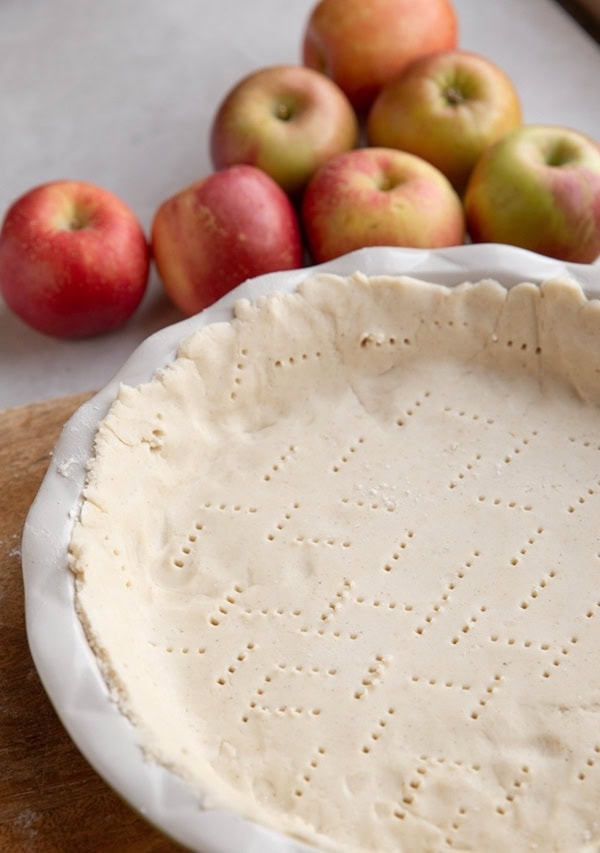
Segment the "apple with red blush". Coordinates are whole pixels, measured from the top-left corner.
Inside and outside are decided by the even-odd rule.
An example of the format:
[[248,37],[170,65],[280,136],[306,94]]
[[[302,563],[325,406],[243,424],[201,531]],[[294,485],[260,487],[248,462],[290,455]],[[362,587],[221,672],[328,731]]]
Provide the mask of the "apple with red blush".
[[242,79],[227,93],[218,108],[211,126],[210,143],[213,166],[218,169],[241,163],[252,165],[265,171],[288,193],[294,195],[300,192],[317,168],[333,156],[356,146],[359,135],[358,119],[350,103],[339,87],[323,74],[305,67],[288,65],[263,68],[253,72]]
[[8,208],[0,232],[0,292],[9,308],[27,324],[43,334],[64,338],[78,338],[112,331],[125,323],[137,308],[146,290],[149,270],[149,248],[142,227],[131,209],[118,197],[104,188],[79,180],[57,180],[33,188],[21,196]]
[[289,197],[269,175],[254,166],[244,164],[229,167],[208,175],[176,193],[161,204],[154,215],[151,232],[153,257],[166,292],[178,308],[186,315],[195,314],[212,304],[232,289],[246,280],[266,273],[297,268],[302,265],[303,250],[298,219]]
[[475,166],[466,189],[464,200],[469,234],[473,242],[490,242],[510,244],[568,262],[593,263],[600,255],[600,145],[592,138],[571,128],[549,125],[525,125],[508,134],[484,152]]
[[369,112],[367,127],[368,140],[371,145],[396,148],[410,152],[427,160],[443,172],[459,192],[463,192],[472,169],[483,152],[507,133],[521,124],[521,109],[519,96],[512,81],[502,69],[487,58],[468,51],[454,50],[430,54],[414,61],[401,74],[382,89]]
[[312,9],[306,24],[303,39],[303,63],[326,74],[343,90],[359,113],[368,110],[374,99],[384,85],[403,71],[408,64],[419,57],[437,51],[454,49],[457,45],[457,15],[451,0],[351,0],[321,0]]
[[421,158],[394,149],[378,148],[364,148],[342,154],[328,161],[311,179],[304,194],[302,209],[302,219],[313,259],[317,262],[323,262],[360,248],[371,246],[397,246],[417,248],[440,248],[464,243],[465,225],[461,200],[446,177],[436,168]]

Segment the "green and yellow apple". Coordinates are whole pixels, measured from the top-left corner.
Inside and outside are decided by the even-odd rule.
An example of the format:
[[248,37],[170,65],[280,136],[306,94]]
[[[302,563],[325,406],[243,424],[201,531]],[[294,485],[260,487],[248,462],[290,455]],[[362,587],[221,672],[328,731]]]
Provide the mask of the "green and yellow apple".
[[33,188],[16,200],[7,210],[0,233],[0,292],[10,309],[31,327],[47,335],[64,338],[77,338],[108,332],[122,325],[137,308],[146,290],[149,268],[149,247],[141,226],[131,209],[114,194],[96,185],[76,180],[57,180]]
[[382,87],[416,58],[435,51],[454,49],[457,45],[457,16],[451,0],[351,0],[321,0],[313,8],[306,24],[303,41],[303,61],[306,66],[319,70],[331,77],[346,94],[356,109],[362,112],[367,110]]
[[370,145],[402,149],[422,157],[441,170],[459,192],[463,192],[472,169],[484,150],[521,124],[521,109],[519,97],[511,80],[502,69],[486,58],[471,52],[455,50],[430,54],[415,61],[400,75],[385,86],[376,98],[368,117],[367,134]]
[[243,163],[255,166],[266,172],[289,194],[300,192],[319,166],[334,155],[353,148],[358,142],[359,129],[356,114],[343,92],[326,75],[302,66],[274,66],[255,71],[243,79],[225,96],[213,120],[210,139],[212,162],[217,169]]
[[573,129],[558,126],[526,125],[510,133],[484,153],[476,164],[466,189],[464,201],[469,233],[473,242],[491,242],[511,244],[566,261],[585,263],[593,262],[600,254],[600,147],[596,141]]
[[270,272],[301,267],[303,254],[298,219],[289,198],[273,179],[254,166],[238,165],[221,170],[198,181],[164,201],[154,214],[151,237],[154,260],[166,292],[183,313],[191,315],[209,306],[230,290],[247,279]]
[[398,246],[420,248],[444,247],[463,243],[465,236],[464,214],[460,199],[448,180],[438,169],[415,155],[393,149],[365,148],[341,154],[327,162],[311,179],[303,196],[302,219],[313,258],[317,262],[322,262],[365,246]]

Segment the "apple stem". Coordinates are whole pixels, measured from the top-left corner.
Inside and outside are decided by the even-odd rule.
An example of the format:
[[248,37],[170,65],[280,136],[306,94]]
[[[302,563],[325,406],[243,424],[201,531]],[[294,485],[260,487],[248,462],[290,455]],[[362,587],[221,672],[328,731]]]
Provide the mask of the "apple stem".
[[277,104],[276,113],[278,118],[284,121],[288,121],[292,116],[292,111],[289,105],[285,103],[281,102]]
[[462,92],[454,86],[449,86],[445,91],[445,96],[448,103],[452,105],[457,105],[463,102],[464,98]]
[[87,227],[90,219],[86,216],[79,213],[72,218],[69,224],[70,230],[75,231],[82,230]]
[[392,190],[397,184],[397,182],[388,176],[384,174],[380,174],[377,179],[377,187],[380,191],[385,192]]
[[92,210],[87,204],[74,204],[64,221],[64,227],[70,231],[77,231],[86,229],[90,224],[93,214]]
[[569,144],[565,145],[561,141],[554,144],[547,154],[546,161],[547,165],[553,167],[561,167],[570,163],[574,158],[574,153]]

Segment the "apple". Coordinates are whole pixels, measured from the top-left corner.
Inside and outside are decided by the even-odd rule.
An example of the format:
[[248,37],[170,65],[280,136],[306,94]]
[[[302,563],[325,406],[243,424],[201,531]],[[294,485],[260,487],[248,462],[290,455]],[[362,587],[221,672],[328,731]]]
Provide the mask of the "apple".
[[592,263],[600,255],[600,145],[589,137],[571,128],[541,125],[525,125],[510,133],[485,152],[477,162],[467,186],[464,201],[469,233],[473,242],[491,242],[511,244],[562,260],[583,263]]
[[463,243],[465,236],[463,208],[459,197],[446,177],[431,164],[412,154],[385,148],[364,148],[338,155],[323,166],[309,182],[302,202],[302,218],[311,252],[316,262],[322,262],[362,247],[382,245],[421,248],[444,247]]
[[149,251],[147,241],[140,224],[128,206],[111,192],[92,184],[75,180],[57,180],[33,188],[20,197],[9,207],[0,230],[0,292],[9,308],[27,324],[44,334],[64,338],[84,337],[111,331],[122,325],[139,305],[147,286],[149,267]]
[[225,96],[214,117],[211,130],[211,151],[213,164],[218,169],[241,163],[253,165],[265,171],[290,195],[299,192],[319,166],[334,155],[355,147],[358,141],[359,129],[356,114],[343,92],[326,76],[304,66],[273,66],[256,71],[245,77]]
[[361,112],[366,111],[382,87],[418,57],[436,51],[454,49],[457,45],[457,17],[451,0],[360,0],[321,0],[313,8],[306,24],[303,41],[303,61],[305,65],[320,71],[331,77],[346,94],[356,109]]
[[521,124],[521,109],[519,97],[512,82],[502,69],[486,58],[471,52],[454,50],[435,53],[417,59],[381,90],[370,111],[367,124],[367,135],[370,145],[397,148],[410,152],[427,160],[443,172],[459,192],[463,191],[471,171],[484,150]]
[[153,218],[151,240],[154,259],[166,292],[178,308],[188,316],[209,306],[230,290],[247,279],[269,272],[297,268],[302,265],[302,246],[298,219],[289,197],[270,176],[253,166],[242,164],[218,171],[196,182],[164,201],[157,210]]

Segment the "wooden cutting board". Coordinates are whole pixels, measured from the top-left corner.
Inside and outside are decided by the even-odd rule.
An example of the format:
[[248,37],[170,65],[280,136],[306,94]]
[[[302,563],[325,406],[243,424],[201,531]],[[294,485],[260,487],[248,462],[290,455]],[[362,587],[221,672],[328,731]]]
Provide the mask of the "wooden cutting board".
[[25,517],[48,466],[51,451],[65,421],[90,394],[85,394],[0,412],[0,616],[0,850],[9,853],[15,851],[97,853],[104,850],[129,851],[133,853],[173,853],[181,849],[154,829],[129,808],[100,778],[76,749],[56,715],[44,691],[31,659],[26,638],[20,554],[20,540]]

